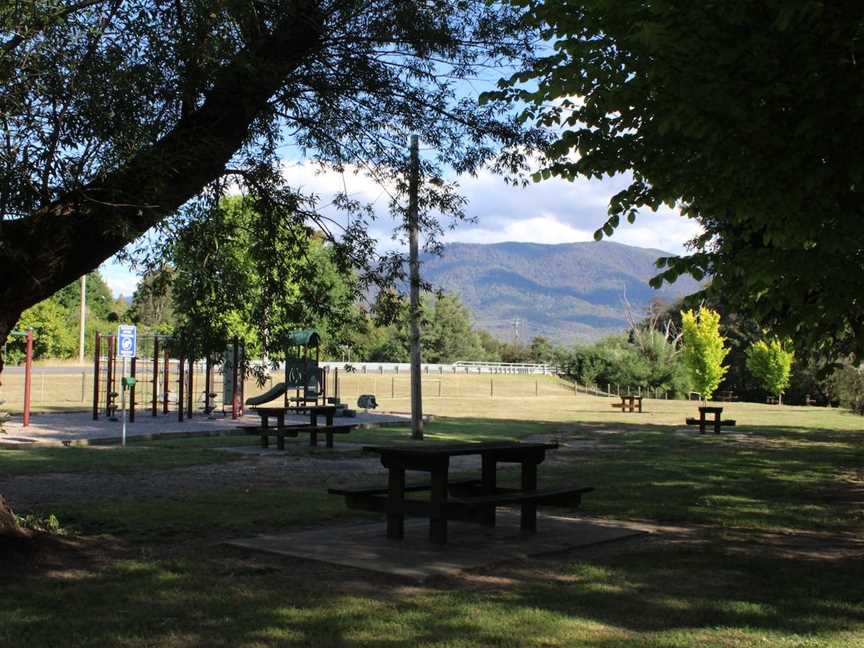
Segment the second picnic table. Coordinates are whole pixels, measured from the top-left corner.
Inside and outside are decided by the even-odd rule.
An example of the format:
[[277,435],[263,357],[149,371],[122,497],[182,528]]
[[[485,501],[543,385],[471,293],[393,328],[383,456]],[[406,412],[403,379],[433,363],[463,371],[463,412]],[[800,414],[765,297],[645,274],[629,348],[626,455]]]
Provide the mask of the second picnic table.
[[620,395],[621,403],[612,403],[612,407],[620,408],[624,412],[636,412],[638,407],[638,412],[642,414],[642,403],[643,397],[640,395],[631,395]]
[[[267,440],[270,418],[275,419],[276,425],[274,431],[277,437],[277,445],[278,449],[284,449],[284,435],[296,436],[300,432],[308,432],[310,436],[310,446],[317,446],[317,433],[323,433],[326,438],[326,447],[333,448],[333,433],[346,433],[357,426],[352,424],[338,426],[333,424],[336,409],[336,405],[306,405],[304,406],[278,407],[254,407],[253,411],[261,418],[260,432],[262,436],[262,445],[267,448]],[[285,426],[285,414],[298,414],[305,411],[309,412],[309,426],[301,425]],[[318,426],[318,416],[324,415],[326,422],[326,426]]]
[[721,420],[721,416],[724,408],[716,406],[699,406],[699,418],[687,418],[685,422],[689,425],[698,425],[701,434],[705,434],[707,422],[706,417],[709,413],[714,418],[712,422],[715,435],[720,434],[721,426],[735,426],[736,422],[730,419]]
[[[366,446],[364,452],[380,454],[382,465],[389,470],[387,488],[333,488],[329,493],[346,496],[347,507],[386,513],[387,519],[387,538],[399,539],[404,538],[404,519],[406,514],[430,517],[430,541],[439,544],[447,543],[448,521],[478,522],[488,526],[495,526],[495,507],[508,504],[521,506],[521,529],[536,532],[537,505],[541,504],[575,506],[580,502],[581,494],[594,489],[589,487],[537,490],[537,467],[545,458],[547,451],[558,448],[558,443],[491,442],[487,443],[471,443],[382,446]],[[454,481],[449,480],[450,458],[467,455],[481,455],[481,479]],[[499,463],[515,463],[521,465],[521,488],[498,488],[497,483],[497,467]],[[422,484],[406,484],[405,471],[429,472],[430,482]],[[430,501],[406,499],[405,493],[430,490]]]

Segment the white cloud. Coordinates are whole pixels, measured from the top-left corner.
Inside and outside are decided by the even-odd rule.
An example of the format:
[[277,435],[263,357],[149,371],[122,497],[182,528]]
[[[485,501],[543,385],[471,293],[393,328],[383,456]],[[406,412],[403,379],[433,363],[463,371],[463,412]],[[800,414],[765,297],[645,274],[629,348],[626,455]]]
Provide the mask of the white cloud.
[[132,296],[135,291],[139,280],[138,276],[133,273],[124,266],[111,259],[100,266],[99,271],[104,280],[111,290],[115,298],[122,295],[127,296]]
[[[629,177],[625,175],[597,180],[578,178],[572,182],[559,179],[552,179],[522,187],[509,186],[499,177],[483,170],[475,177],[462,177],[457,180],[461,191],[468,199],[467,214],[476,219],[477,223],[466,223],[447,233],[444,240],[452,242],[488,243],[506,241],[557,243],[592,240],[594,231],[606,222],[609,199],[628,185]],[[395,225],[387,210],[391,188],[384,189],[366,174],[350,167],[343,173],[321,172],[312,164],[297,163],[285,166],[284,175],[292,185],[317,195],[325,207],[336,192],[345,191],[353,198],[374,205],[378,220],[372,224],[372,232],[380,242],[382,249],[399,248],[399,243],[391,240],[391,233]],[[664,209],[655,213],[646,210],[639,215],[636,224],[622,223],[611,240],[631,245],[654,248],[675,253],[683,253],[685,244],[699,232],[699,225],[681,217],[676,210]],[[329,216],[344,224],[345,217],[325,208]]]
[[698,235],[702,230],[701,226],[695,221],[680,216],[676,211],[668,210],[655,213],[649,211],[641,213],[634,224],[624,224],[620,226],[610,240],[629,245],[641,247],[658,249],[674,253],[685,253],[684,245]]
[[592,234],[584,230],[580,230],[560,221],[554,214],[544,214],[537,217],[508,222],[503,228],[487,229],[481,226],[450,233],[445,237],[447,241],[471,243],[493,243],[514,241],[553,244],[559,243],[587,241],[592,240]]
[[[577,179],[572,182],[559,179],[552,179],[522,187],[511,187],[487,170],[475,176],[457,179],[461,192],[470,200],[465,211],[478,222],[463,224],[445,235],[446,242],[491,243],[508,241],[542,243],[560,243],[592,240],[594,231],[606,223],[609,198],[628,185],[629,177],[625,175],[599,180]],[[364,171],[348,166],[344,173],[320,172],[316,165],[301,162],[284,164],[283,173],[290,185],[306,193],[316,194],[323,212],[339,224],[346,224],[346,216],[328,206],[336,193],[343,192],[362,203],[373,205],[377,218],[371,225],[371,234],[376,237],[382,250],[399,249],[402,243],[391,239],[395,223],[387,213],[392,187],[382,188]],[[622,223],[611,238],[615,242],[679,253],[685,252],[684,244],[700,232],[698,223],[681,217],[676,210],[663,209],[655,213],[647,210],[639,214],[635,224]],[[132,295],[138,278],[119,264],[109,261],[100,268],[106,281],[116,295]]]

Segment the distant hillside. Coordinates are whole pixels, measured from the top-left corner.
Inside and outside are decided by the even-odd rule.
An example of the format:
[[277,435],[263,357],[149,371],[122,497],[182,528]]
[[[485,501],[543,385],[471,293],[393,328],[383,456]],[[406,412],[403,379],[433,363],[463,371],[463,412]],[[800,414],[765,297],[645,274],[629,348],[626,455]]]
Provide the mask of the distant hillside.
[[640,314],[655,296],[671,302],[698,289],[698,284],[688,276],[658,291],[648,286],[648,280],[658,272],[653,262],[665,252],[602,241],[551,245],[527,243],[471,244],[456,243],[448,245],[441,257],[425,256],[422,268],[424,278],[437,288],[457,293],[473,312],[477,325],[502,339],[513,339],[513,319],[520,319],[520,338],[526,340],[539,334],[559,342],[594,339],[627,328],[623,302],[625,297]]

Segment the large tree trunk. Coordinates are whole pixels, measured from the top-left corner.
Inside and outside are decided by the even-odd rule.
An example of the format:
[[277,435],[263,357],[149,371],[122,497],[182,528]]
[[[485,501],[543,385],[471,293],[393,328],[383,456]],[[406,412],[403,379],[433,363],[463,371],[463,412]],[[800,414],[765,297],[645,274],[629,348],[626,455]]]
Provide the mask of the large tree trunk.
[[17,522],[17,519],[7,501],[0,495],[0,537],[13,535],[17,536],[23,534]]
[[[4,344],[22,312],[93,269],[168,216],[223,174],[229,161],[248,137],[250,125],[266,109],[268,102],[294,71],[314,54],[320,42],[322,20],[315,0],[297,0],[291,9],[285,9],[281,23],[237,54],[221,71],[200,106],[180,119],[173,129],[151,147],[138,152],[123,165],[107,172],[90,184],[71,191],[26,218],[0,222],[0,345]],[[0,497],[0,534],[18,532],[10,509]],[[2,377],[2,362],[0,358],[0,381]]]

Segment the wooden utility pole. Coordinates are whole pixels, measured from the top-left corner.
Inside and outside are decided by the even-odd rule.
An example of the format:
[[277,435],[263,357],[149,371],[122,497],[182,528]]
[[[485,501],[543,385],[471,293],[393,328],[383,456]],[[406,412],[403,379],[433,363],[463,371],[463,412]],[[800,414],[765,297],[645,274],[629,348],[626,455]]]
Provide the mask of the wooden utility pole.
[[80,296],[79,319],[79,364],[83,365],[85,358],[85,331],[86,309],[86,275],[82,275],[80,279]]
[[423,440],[423,424],[421,378],[420,323],[420,280],[418,243],[419,197],[419,137],[413,134],[410,139],[409,205],[408,213],[410,287],[410,342],[412,439]]

